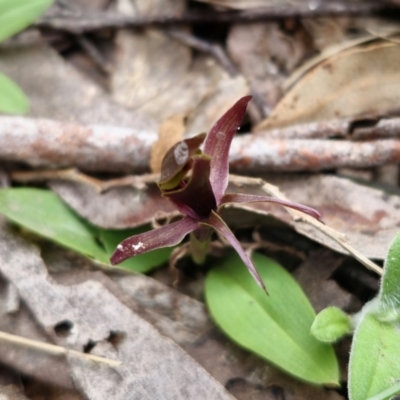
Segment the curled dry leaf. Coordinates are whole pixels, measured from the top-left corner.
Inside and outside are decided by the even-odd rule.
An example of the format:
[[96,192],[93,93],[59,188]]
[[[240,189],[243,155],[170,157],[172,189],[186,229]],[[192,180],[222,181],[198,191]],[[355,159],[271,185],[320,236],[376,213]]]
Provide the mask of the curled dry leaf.
[[286,95],[276,107],[268,118],[263,121],[257,126],[255,130],[268,129],[287,126],[291,124],[325,120],[369,113],[378,114],[391,110],[398,109],[400,86],[400,73],[397,67],[400,61],[400,49],[398,45],[393,43],[381,43],[363,47],[358,47],[341,53],[323,62],[301,79]]
[[[344,243],[348,243],[367,257],[375,259],[385,259],[388,247],[400,226],[400,196],[390,195],[381,190],[371,188],[353,182],[347,179],[326,175],[304,176],[270,175],[265,180],[276,185],[292,201],[310,206],[320,211],[326,227],[335,229],[337,234],[341,234]],[[300,233],[334,250],[348,254],[339,244],[311,226],[301,223],[294,223],[292,217],[282,208],[273,206],[269,204],[255,203],[232,206],[253,211],[260,214],[272,214],[277,218],[290,224]],[[256,194],[262,193],[259,188],[249,187],[245,191]],[[232,190],[243,192],[243,188],[236,189],[232,186]]]
[[159,132],[159,136],[157,141],[153,143],[151,150],[150,161],[150,167],[153,173],[159,173],[161,170],[161,162],[164,156],[171,147],[178,142],[183,139],[183,134],[185,129],[183,117],[182,115],[176,115],[167,119],[160,125]]

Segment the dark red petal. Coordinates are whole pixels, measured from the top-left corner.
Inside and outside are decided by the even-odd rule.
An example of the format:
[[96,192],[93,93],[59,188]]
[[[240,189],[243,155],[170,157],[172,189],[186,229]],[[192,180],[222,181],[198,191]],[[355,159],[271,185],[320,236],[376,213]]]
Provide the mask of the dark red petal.
[[199,225],[204,225],[213,227],[215,230],[225,237],[236,251],[240,257],[259,286],[267,292],[265,285],[251,260],[247,254],[243,249],[240,243],[236,238],[231,230],[217,213],[213,211],[208,219],[199,223]]
[[184,218],[176,222],[163,226],[160,228],[130,237],[121,242],[116,249],[110,260],[112,264],[117,264],[128,258],[150,251],[160,248],[173,246],[179,244],[187,234],[195,230],[198,226],[197,222],[193,219],[189,217],[184,217]]
[[[206,218],[210,215],[211,211],[216,209],[216,202],[209,179],[210,171],[210,165],[211,159],[207,156],[203,155],[193,158],[193,166],[191,178],[187,185],[181,189],[163,193],[163,195],[171,200],[177,207],[181,211],[199,220]],[[187,206],[194,212],[187,211]]]
[[173,189],[181,180],[181,172],[185,175],[185,168],[191,157],[198,151],[207,134],[203,133],[196,136],[179,142],[172,147],[165,155],[162,161],[160,181],[157,183],[161,189]]
[[238,101],[216,122],[207,136],[204,146],[204,153],[208,155],[212,158],[211,165],[210,182],[218,205],[228,185],[229,165],[229,152],[232,140],[243,119],[246,111],[247,105],[252,96],[247,96],[242,98]]
[[221,201],[221,205],[229,203],[240,203],[263,202],[268,202],[291,208],[300,211],[309,215],[315,218],[320,221],[321,215],[318,211],[310,207],[300,204],[287,201],[272,197],[266,196],[255,195],[245,194],[225,194]]

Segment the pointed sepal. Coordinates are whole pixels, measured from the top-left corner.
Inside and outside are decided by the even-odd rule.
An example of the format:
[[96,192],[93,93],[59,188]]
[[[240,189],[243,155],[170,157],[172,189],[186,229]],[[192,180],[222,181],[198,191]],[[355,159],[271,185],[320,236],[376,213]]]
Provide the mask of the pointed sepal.
[[291,208],[309,215],[315,218],[320,221],[321,219],[321,214],[316,210],[310,207],[300,204],[287,201],[272,197],[266,196],[255,195],[247,194],[226,194],[222,197],[220,205],[231,203],[242,203],[263,202],[267,202],[280,205],[286,207]]
[[213,228],[219,233],[227,239],[227,240],[236,251],[248,269],[250,273],[259,286],[267,292],[265,285],[263,281],[250,258],[246,252],[245,252],[240,243],[236,238],[233,233],[227,225],[217,213],[213,211],[208,219],[199,223],[203,225],[209,226]]
[[204,146],[204,153],[211,157],[211,167],[210,182],[218,204],[220,201],[228,185],[229,171],[229,152],[232,140],[237,130],[240,126],[246,112],[247,105],[252,96],[247,96],[242,98],[238,101],[216,122],[207,136]]
[[120,263],[128,258],[160,248],[174,246],[180,243],[184,238],[188,234],[195,230],[198,226],[197,222],[193,219],[187,216],[180,220],[153,230],[129,237],[119,244],[116,249],[110,260],[113,265]]

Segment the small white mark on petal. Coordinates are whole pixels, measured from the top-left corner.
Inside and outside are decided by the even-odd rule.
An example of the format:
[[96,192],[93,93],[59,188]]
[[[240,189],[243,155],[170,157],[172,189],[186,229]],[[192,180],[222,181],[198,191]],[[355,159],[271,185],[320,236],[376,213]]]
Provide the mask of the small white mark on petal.
[[181,142],[176,146],[174,150],[174,154],[175,160],[178,165],[182,165],[187,161],[189,154],[189,150],[188,146],[186,142]]
[[218,131],[216,135],[216,136],[218,140],[222,140],[225,139],[225,135],[226,136],[224,132],[220,131]]
[[144,248],[144,244],[141,242],[137,243],[139,244],[133,245],[132,244],[132,249],[135,251],[140,250],[138,249]]
[[117,247],[118,250],[123,251],[124,247],[123,248],[122,244],[119,244]]

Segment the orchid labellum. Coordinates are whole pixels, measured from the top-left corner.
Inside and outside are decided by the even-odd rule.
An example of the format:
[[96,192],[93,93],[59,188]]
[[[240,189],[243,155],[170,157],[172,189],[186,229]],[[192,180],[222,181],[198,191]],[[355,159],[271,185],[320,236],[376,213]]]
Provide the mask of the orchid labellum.
[[[158,184],[163,196],[169,199],[183,215],[182,219],[154,230],[133,236],[126,239],[118,245],[111,259],[111,264],[118,264],[126,259],[155,249],[177,245],[189,234],[193,258],[198,264],[204,260],[213,230],[224,236],[236,251],[258,284],[265,289],[264,284],[251,260],[227,225],[220,216],[220,210],[227,203],[269,202],[296,209],[319,219],[320,214],[315,210],[305,206],[266,196],[243,194],[230,194],[225,192],[228,185],[229,171],[228,159],[231,142],[236,131],[240,125],[245,114],[247,105],[252,96],[246,96],[237,101],[215,124],[208,134],[200,134],[192,138],[184,140],[174,145],[166,154],[162,162],[161,176]],[[204,142],[203,150],[199,149]]]

